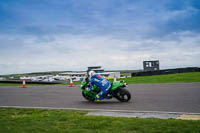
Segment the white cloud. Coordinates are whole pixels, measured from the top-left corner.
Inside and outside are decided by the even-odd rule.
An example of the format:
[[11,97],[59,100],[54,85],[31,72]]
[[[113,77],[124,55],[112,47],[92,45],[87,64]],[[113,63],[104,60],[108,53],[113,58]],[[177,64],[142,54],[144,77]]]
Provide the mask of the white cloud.
[[[200,48],[199,44],[200,40],[200,35],[195,35],[190,32],[182,32],[173,34],[159,40],[146,40],[142,39],[134,40],[127,40],[117,39],[110,36],[89,36],[77,35],[77,36],[66,34],[58,35],[50,37],[44,36],[45,39],[38,38],[34,36],[18,36],[13,38],[9,45],[15,44],[15,40],[21,40],[22,44],[14,48],[14,50],[9,48],[5,48],[0,50],[0,58],[1,62],[0,69],[0,74],[13,73],[29,72],[40,71],[63,70],[86,70],[87,66],[94,65],[99,65],[104,66],[105,69],[142,69],[142,61],[147,60],[152,60],[156,59],[160,60],[161,64],[161,68],[185,67],[196,66],[200,66],[200,62],[198,61],[200,57]],[[172,40],[171,37],[176,38],[175,40]],[[11,37],[7,36],[7,40]],[[54,39],[47,39],[52,38]]]

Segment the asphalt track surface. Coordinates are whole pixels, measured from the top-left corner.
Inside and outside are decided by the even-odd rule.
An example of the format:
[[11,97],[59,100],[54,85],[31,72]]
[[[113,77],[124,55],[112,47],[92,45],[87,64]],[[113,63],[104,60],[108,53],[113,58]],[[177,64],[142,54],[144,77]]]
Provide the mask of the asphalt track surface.
[[200,113],[200,83],[167,83],[165,84],[140,84],[128,85],[127,89],[131,92],[132,98],[129,103],[122,103],[115,99],[108,100],[104,100],[100,102],[90,102],[86,100],[82,97],[80,88],[77,86],[72,87],[66,86],[33,86],[31,87],[27,85],[27,88],[15,87],[0,87],[0,106],[12,106],[35,107],[39,107],[62,108],[66,108],[89,109],[95,109],[114,110],[137,111],[151,111],[174,112],[181,112],[196,113]]

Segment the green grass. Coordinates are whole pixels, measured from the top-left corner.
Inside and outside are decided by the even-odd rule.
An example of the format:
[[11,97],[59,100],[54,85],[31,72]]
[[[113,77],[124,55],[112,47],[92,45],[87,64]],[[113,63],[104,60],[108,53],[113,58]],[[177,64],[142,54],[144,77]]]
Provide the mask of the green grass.
[[189,73],[184,73],[172,74],[162,75],[146,76],[141,76],[129,78],[121,79],[117,79],[120,80],[125,80],[128,84],[143,83],[181,83],[196,82],[200,82],[200,72],[191,72]]
[[[119,81],[120,80],[124,80],[127,84],[131,84],[148,83],[185,83],[196,82],[200,82],[200,72],[187,72],[189,73],[184,73],[170,74],[162,75],[146,76],[140,76],[129,78],[116,79]],[[79,81],[74,82],[75,85],[79,85],[82,83]],[[65,84],[59,84],[61,85],[65,85],[70,83],[63,83]],[[113,80],[109,80],[112,82],[113,82]]]
[[[65,83],[51,84],[32,84],[26,83],[27,86],[38,86],[51,85],[69,85],[69,82],[67,82]],[[22,86],[22,83],[0,83],[0,86]],[[76,85],[80,85],[81,83],[81,81],[77,81],[72,84]]]
[[[22,86],[22,82],[21,84],[19,83],[0,83],[0,86]],[[25,84],[28,86],[41,86],[48,85],[50,84]]]
[[114,117],[98,116],[86,116],[87,111],[62,110],[55,110],[33,109],[27,109],[5,108],[0,108],[0,133],[66,133],[64,132],[71,133],[96,133],[94,132],[101,133],[200,133],[200,121],[179,120],[173,119],[169,119],[165,120],[153,118],[144,119],[140,118],[124,118],[120,117],[118,118]]
[[[186,73],[170,74],[162,75],[146,76],[139,76],[130,78],[118,79],[116,80],[125,80],[125,82],[129,84],[146,83],[183,83],[196,82],[200,82],[200,72],[188,72],[190,73]],[[21,86],[21,84],[4,83],[0,83],[0,86]],[[27,86],[36,86],[45,85],[45,84],[31,84],[27,84]],[[55,84],[52,85],[69,85],[69,82],[65,82],[67,83]],[[76,81],[75,83],[74,81],[74,85],[80,85],[81,83],[80,81]],[[48,85],[50,84],[46,84],[46,85]],[[111,81],[113,81],[112,79]]]

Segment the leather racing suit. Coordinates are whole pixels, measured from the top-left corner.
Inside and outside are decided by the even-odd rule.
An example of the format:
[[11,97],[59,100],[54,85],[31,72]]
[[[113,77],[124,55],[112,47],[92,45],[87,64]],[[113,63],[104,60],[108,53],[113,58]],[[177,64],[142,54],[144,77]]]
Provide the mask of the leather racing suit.
[[105,79],[98,74],[96,74],[92,76],[90,80],[90,88],[87,89],[90,91],[91,91],[94,85],[95,85],[102,91],[98,93],[95,98],[97,100],[102,100],[106,95],[109,91],[111,87],[111,82]]

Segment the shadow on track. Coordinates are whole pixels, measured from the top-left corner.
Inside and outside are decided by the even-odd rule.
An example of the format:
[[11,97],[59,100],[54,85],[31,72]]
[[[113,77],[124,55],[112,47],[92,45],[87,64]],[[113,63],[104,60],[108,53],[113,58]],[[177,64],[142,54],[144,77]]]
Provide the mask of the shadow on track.
[[118,104],[129,104],[132,102],[122,102],[115,100],[117,101],[105,100],[103,101],[98,101],[100,102],[94,101],[96,102],[87,101],[83,101],[79,102],[82,104],[91,105],[99,105],[97,104],[103,105],[108,104],[106,105],[113,104],[111,105]]

